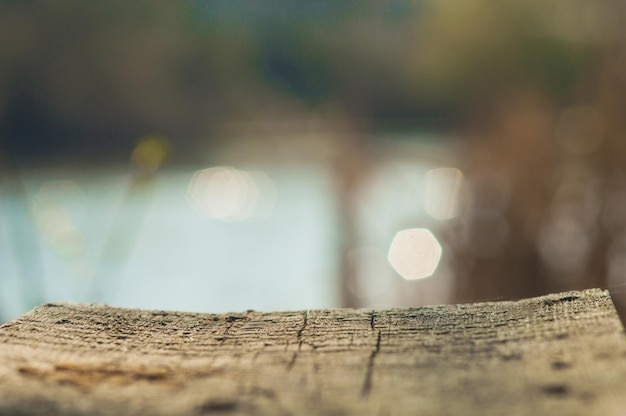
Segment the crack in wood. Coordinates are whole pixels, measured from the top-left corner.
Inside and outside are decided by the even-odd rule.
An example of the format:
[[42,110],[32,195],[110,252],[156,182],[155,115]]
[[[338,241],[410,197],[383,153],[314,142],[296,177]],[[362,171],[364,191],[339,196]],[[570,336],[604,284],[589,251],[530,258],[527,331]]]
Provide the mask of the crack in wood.
[[[298,342],[298,350],[292,356],[287,366],[287,370],[290,371],[294,367],[298,354],[301,350],[303,342],[302,337],[303,332],[307,326],[309,314],[309,310],[308,309],[304,312],[303,323],[299,329],[296,334]],[[290,344],[287,340],[287,346]]]
[[298,345],[298,353],[299,351],[300,353],[303,342],[302,338],[303,332],[305,329],[308,323],[308,319],[310,311],[308,309],[304,311],[303,323],[302,325],[297,332],[296,337],[297,335]]
[[372,380],[374,364],[375,359],[380,350],[382,332],[379,330],[378,332],[376,345],[374,350],[371,353],[368,361],[365,378],[362,389],[361,394],[364,397],[368,396],[371,390],[372,386]]
[[370,322],[370,326],[372,330],[375,330],[375,323],[376,315],[376,311],[374,311],[371,313]]
[[231,316],[227,316],[224,321],[228,323],[224,331],[223,336],[216,337],[215,340],[221,342],[219,343],[224,344],[228,337],[230,331],[237,321],[248,319],[244,317]]
[[581,298],[578,296],[573,295],[571,296],[567,296],[561,297],[557,299],[552,299],[548,298],[543,300],[543,304],[547,306],[551,306],[558,303],[559,303],[573,302]]
[[301,327],[298,331],[297,334],[297,339],[300,341],[302,337],[303,332],[307,325],[308,321],[309,314],[309,310],[307,309],[304,313],[303,325]]

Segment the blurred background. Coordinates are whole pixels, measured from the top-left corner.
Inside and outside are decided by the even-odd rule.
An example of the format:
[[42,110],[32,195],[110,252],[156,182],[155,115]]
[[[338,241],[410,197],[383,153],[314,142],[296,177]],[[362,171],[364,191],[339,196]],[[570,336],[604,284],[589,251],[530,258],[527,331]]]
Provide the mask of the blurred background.
[[45,301],[101,302],[119,306],[213,312],[341,307],[401,307],[431,304],[514,299],[573,289],[608,287],[621,314],[626,310],[626,75],[625,2],[618,0],[490,1],[401,0],[289,1],[221,0],[87,2],[76,0],[42,1],[0,0],[0,322],[4,322]]

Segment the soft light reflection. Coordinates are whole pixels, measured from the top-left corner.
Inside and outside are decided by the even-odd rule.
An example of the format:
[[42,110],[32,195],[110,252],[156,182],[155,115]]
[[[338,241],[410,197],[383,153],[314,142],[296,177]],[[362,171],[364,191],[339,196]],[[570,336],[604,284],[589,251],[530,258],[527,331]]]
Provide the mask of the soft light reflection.
[[188,200],[197,213],[203,218],[220,220],[228,222],[259,221],[268,218],[273,208],[276,197],[276,189],[270,178],[262,172],[249,172],[229,167],[215,167],[196,171],[189,182],[187,193]]
[[42,185],[37,194],[37,199],[44,202],[55,203],[61,203],[70,199],[81,199],[83,193],[79,185],[75,182],[71,180],[57,180],[53,181],[47,182]]
[[246,176],[254,183],[256,188],[258,191],[253,205],[251,205],[251,209],[244,221],[250,222],[263,221],[270,217],[276,203],[277,193],[276,186],[269,176],[263,172],[257,171],[247,171]]
[[389,290],[390,284],[390,278],[392,271],[383,251],[374,247],[361,247],[350,250],[347,255],[348,266],[354,271],[350,275],[355,278],[345,283],[347,287],[353,295],[363,298],[370,298],[383,295]]
[[605,122],[601,114],[592,107],[587,105],[583,105],[568,108],[562,111],[557,122],[555,132],[555,138],[565,151],[573,155],[582,155],[590,153],[597,149],[603,142],[606,130]]
[[165,137],[159,136],[148,136],[139,140],[131,155],[131,160],[135,166],[142,170],[153,172],[159,169],[167,157],[170,149],[169,142]]
[[84,249],[85,244],[83,235],[76,225],[72,221],[67,212],[62,205],[64,200],[80,197],[82,193],[79,186],[75,182],[62,180],[49,182],[41,187],[36,196],[33,211],[39,230],[50,244],[63,256],[68,257],[75,257],[81,255]]
[[439,168],[430,170],[426,174],[426,190],[423,199],[423,205],[426,212],[434,218],[440,220],[453,218],[459,215],[461,203],[461,190],[464,181],[464,177],[460,170],[453,168]]
[[408,280],[412,280],[424,278],[431,276],[436,270],[440,260],[442,252],[441,245],[429,229],[420,229],[416,228],[401,231],[396,234],[391,244],[388,256],[388,260],[396,271],[404,278]]

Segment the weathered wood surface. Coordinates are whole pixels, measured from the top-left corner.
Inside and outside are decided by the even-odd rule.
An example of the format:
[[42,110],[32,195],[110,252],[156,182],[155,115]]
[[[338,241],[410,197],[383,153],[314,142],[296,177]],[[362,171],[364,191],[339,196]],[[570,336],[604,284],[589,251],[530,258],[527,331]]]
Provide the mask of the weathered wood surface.
[[0,328],[0,414],[85,415],[321,414],[326,415],[372,414],[467,415],[626,415],[626,346],[623,329],[607,291],[590,290],[545,296],[521,301],[385,310],[325,310],[268,313],[252,312],[221,315],[120,309],[106,306],[64,303],[43,305]]

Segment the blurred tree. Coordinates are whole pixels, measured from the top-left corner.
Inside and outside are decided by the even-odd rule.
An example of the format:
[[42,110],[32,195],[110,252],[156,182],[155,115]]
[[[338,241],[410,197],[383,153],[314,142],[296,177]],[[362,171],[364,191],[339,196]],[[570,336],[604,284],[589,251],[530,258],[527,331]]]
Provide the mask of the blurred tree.
[[417,6],[406,0],[335,3],[298,1],[291,4],[273,3],[260,5],[257,1],[217,2],[193,1],[172,3],[141,0],[131,4],[118,0],[102,4],[65,0],[61,2],[0,2],[0,84],[2,95],[0,110],[0,131],[22,157],[62,155],[79,152],[128,154],[136,138],[151,132],[158,132],[172,137],[174,142],[184,141],[187,148],[194,138],[210,139],[215,126],[221,123],[256,118],[270,106],[292,105],[295,99],[314,112],[331,104],[352,117],[372,120],[425,119],[439,116],[448,110],[439,106],[433,108],[417,87],[406,88],[415,82],[408,64],[412,51],[411,27]]
[[182,3],[137,1],[131,4],[121,1],[91,3],[70,0],[61,2],[0,2],[0,63],[3,69],[0,79],[4,94],[5,110],[2,115],[2,133],[23,157],[61,154],[78,150],[106,154],[118,152],[127,155],[136,138],[148,132],[157,131],[181,136],[202,132],[210,121],[220,115],[226,93],[222,78],[228,77],[231,85],[237,82],[237,72],[231,69],[241,66],[236,50],[242,47],[231,39],[227,42],[207,42],[208,31],[192,31],[189,21],[191,11]]
[[[421,35],[428,40],[422,54],[416,54],[416,65],[426,79],[432,80],[431,93],[443,100],[463,103],[465,121],[461,130],[465,138],[462,165],[470,181],[471,199],[462,217],[450,224],[446,239],[454,254],[458,279],[457,300],[462,301],[502,297],[511,298],[531,296],[547,292],[595,286],[624,285],[625,277],[622,256],[606,251],[622,238],[602,225],[602,217],[615,193],[614,183],[620,183],[626,155],[622,147],[624,127],[616,115],[624,111],[624,80],[617,77],[615,50],[624,50],[623,31],[617,23],[625,14],[621,3],[612,1],[590,4],[583,2],[486,2],[477,0],[460,5],[434,1]],[[617,264],[618,282],[608,282],[610,264]],[[623,310],[623,302],[617,299],[618,307]]]

